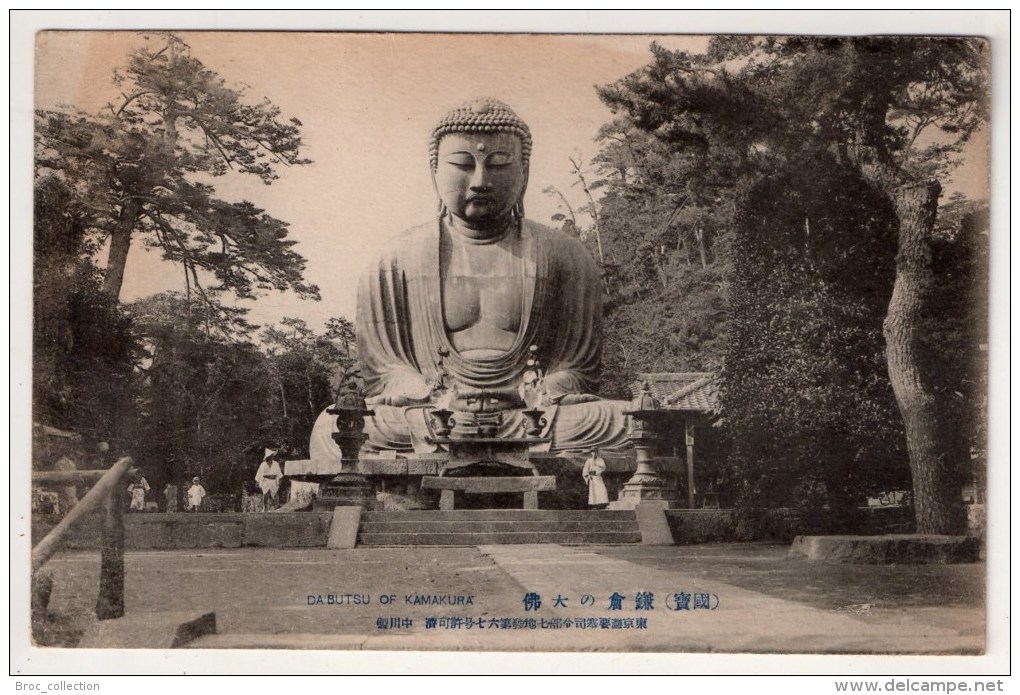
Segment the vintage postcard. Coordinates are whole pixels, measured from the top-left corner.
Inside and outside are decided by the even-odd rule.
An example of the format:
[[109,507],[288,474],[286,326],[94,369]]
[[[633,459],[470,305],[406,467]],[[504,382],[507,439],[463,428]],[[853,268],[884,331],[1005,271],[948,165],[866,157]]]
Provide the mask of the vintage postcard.
[[716,670],[696,655],[725,654],[736,667],[789,672],[772,654],[851,660],[895,655],[925,671],[989,674],[1002,644],[1001,591],[992,577],[1009,551],[988,536],[988,515],[1001,514],[1009,463],[993,445],[998,392],[988,379],[1000,317],[989,320],[991,246],[1000,242],[989,183],[996,42],[980,31],[815,31],[735,28],[693,31],[678,23],[621,34],[596,22],[591,32],[441,28],[325,26],[318,32],[286,12],[243,31],[191,22],[38,28],[32,39],[31,111],[11,109],[26,144],[12,154],[12,186],[25,214],[11,228],[28,293],[12,295],[23,316],[31,402],[24,407],[25,465],[12,484],[12,520],[25,511],[10,580],[25,591],[12,673],[116,673],[149,669],[212,673],[211,650],[234,650],[237,673],[263,670],[265,649],[279,655],[282,670],[321,671],[301,656],[307,649],[370,670],[387,652],[422,653],[453,673],[483,670],[489,653],[623,671],[636,654],[653,654],[655,671]]

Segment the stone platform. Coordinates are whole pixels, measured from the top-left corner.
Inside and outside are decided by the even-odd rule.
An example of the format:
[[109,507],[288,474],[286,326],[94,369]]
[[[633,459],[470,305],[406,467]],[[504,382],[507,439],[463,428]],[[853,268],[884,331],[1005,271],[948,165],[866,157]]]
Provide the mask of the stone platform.
[[943,564],[970,563],[978,561],[981,544],[977,537],[915,534],[896,534],[877,536],[797,536],[790,547],[790,555],[823,562],[849,564]]
[[[443,470],[448,458],[447,453],[431,454],[411,454],[390,458],[362,458],[356,463],[357,472],[368,476],[376,485],[376,491],[404,493],[404,490],[421,490],[423,481],[432,476],[453,477]],[[580,471],[588,454],[530,452],[528,462],[539,477],[555,477],[555,490],[543,488],[538,500],[540,508],[576,508],[586,506],[587,490]],[[603,453],[607,466],[603,477],[609,489],[611,499],[615,500],[624,483],[631,477],[637,467],[634,452]],[[683,469],[683,462],[678,458],[663,456],[650,458],[650,465],[669,483],[666,487],[672,491]],[[437,506],[439,500],[433,499],[421,506]],[[622,507],[632,510],[640,499]],[[683,496],[682,488],[676,495]]]
[[367,512],[363,515],[358,535],[358,546],[420,546],[424,545],[467,546],[495,544],[544,544],[555,543],[571,545],[638,543],[642,541],[642,532],[634,511],[556,510],[477,510],[435,511]]
[[[130,550],[165,550],[236,549],[250,547],[279,548],[352,548],[356,545],[466,545],[512,543],[616,544],[641,542],[642,534],[634,511],[548,510],[473,510],[439,511],[431,510],[379,512],[362,511],[360,507],[337,507],[341,516],[352,515],[340,523],[333,523],[335,512],[187,514],[130,514],[125,517],[125,547]],[[98,550],[101,546],[100,523],[87,522],[72,532],[63,546],[64,550]],[[40,539],[53,525],[37,524],[33,534]]]
[[[356,463],[356,472],[374,477],[439,475],[450,456],[445,453],[430,454],[409,454],[390,457],[362,457]],[[587,457],[586,453],[569,454],[564,453],[530,452],[528,460],[540,474],[565,474],[576,470],[576,475],[580,478],[580,470]],[[631,475],[637,467],[634,451],[620,452],[606,452],[600,453],[607,465],[606,474]],[[678,475],[683,469],[684,464],[681,459],[668,456],[654,456],[650,458],[651,465],[662,475]]]
[[[331,512],[262,513],[150,513],[125,515],[125,546],[129,549],[154,549],[161,550],[207,548],[274,547],[326,547],[332,516]],[[66,549],[97,549],[101,547],[101,524],[99,515],[81,524],[71,532],[62,546]],[[56,524],[33,520],[33,541],[37,542]]]

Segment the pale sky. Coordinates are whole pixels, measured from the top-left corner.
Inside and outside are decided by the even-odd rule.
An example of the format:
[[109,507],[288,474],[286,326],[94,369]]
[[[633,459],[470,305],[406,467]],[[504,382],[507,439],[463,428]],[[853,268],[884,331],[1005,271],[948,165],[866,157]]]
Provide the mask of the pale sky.
[[[669,48],[703,49],[708,39],[693,36],[609,35],[553,35],[211,32],[180,32],[194,55],[232,84],[246,84],[251,101],[267,98],[280,108],[284,117],[299,117],[310,166],[279,170],[280,179],[267,188],[253,177],[232,175],[213,181],[225,199],[249,199],[291,225],[290,237],[298,242],[294,249],[307,259],[306,280],[320,286],[322,302],[302,301],[290,294],[270,293],[253,303],[250,318],[257,323],[272,323],[288,315],[303,318],[317,331],[330,316],[354,317],[356,278],[381,240],[433,217],[436,203],[427,165],[427,142],[433,124],[450,108],[476,96],[493,96],[509,103],[530,126],[535,140],[526,205],[528,217],[549,225],[559,201],[541,191],[550,184],[563,191],[575,209],[586,203],[570,172],[569,157],[579,155],[586,163],[597,151],[593,136],[613,116],[597,97],[594,86],[611,83],[647,63],[652,39]],[[67,103],[93,113],[119,97],[110,75],[145,38],[135,32],[46,32],[36,35],[36,108],[54,108]],[[166,289],[181,289],[181,271],[136,243],[129,258],[122,299],[128,301]],[[955,186],[978,198],[985,186],[980,177],[965,177]],[[971,170],[987,171],[986,157],[972,157]]]
[[[328,317],[341,314],[353,319],[357,275],[370,259],[378,241],[431,218],[436,206],[427,162],[427,143],[433,124],[449,109],[474,96],[493,96],[509,103],[530,126],[535,140],[526,205],[529,218],[549,224],[558,202],[541,191],[550,184],[562,189],[576,209],[585,202],[581,191],[573,187],[568,157],[579,153],[586,162],[595,153],[594,134],[612,115],[597,99],[594,85],[609,83],[648,63],[650,36],[551,36],[240,33],[181,33],[195,56],[232,83],[247,83],[251,100],[267,97],[287,116],[300,118],[310,166],[279,170],[282,177],[268,188],[252,177],[230,176],[214,181],[225,197],[249,199],[290,224],[296,250],[307,259],[306,279],[320,286],[323,302],[308,302],[278,293],[266,294],[252,310],[257,323],[297,315],[317,330]],[[119,96],[110,82],[110,74],[143,39],[135,33],[54,33],[40,34],[37,39],[37,106],[45,109],[71,103],[92,113]],[[180,285],[181,270],[161,262],[137,244],[131,251],[122,298],[128,300]],[[656,39],[670,48],[702,48],[705,39],[673,36]]]

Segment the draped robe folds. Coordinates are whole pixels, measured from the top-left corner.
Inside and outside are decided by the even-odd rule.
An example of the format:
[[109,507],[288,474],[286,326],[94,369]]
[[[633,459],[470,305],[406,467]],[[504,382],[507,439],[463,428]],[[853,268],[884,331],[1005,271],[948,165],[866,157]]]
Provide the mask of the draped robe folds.
[[[530,346],[535,345],[545,373],[545,388],[553,404],[564,396],[590,394],[595,390],[601,355],[601,286],[597,268],[584,246],[566,234],[526,220],[507,242],[519,265],[522,298],[521,327],[511,349],[493,357],[462,356],[453,346],[446,330],[443,309],[443,281],[440,260],[444,232],[437,221],[401,233],[361,278],[358,296],[356,330],[366,396],[376,416],[366,419],[367,442],[362,452],[431,452],[437,449],[425,440],[431,435],[428,404],[402,407],[387,405],[388,396],[422,389],[423,382],[431,385],[435,380],[440,347],[449,354],[444,357],[448,385],[480,390],[515,389],[522,383]],[[623,412],[628,403],[593,398],[586,402],[544,406],[552,452],[597,447],[609,449],[626,447],[627,419]],[[323,413],[314,427],[311,455],[333,456],[339,453],[329,434],[336,429],[333,417]],[[524,418],[516,411],[505,416],[501,436],[522,436]]]

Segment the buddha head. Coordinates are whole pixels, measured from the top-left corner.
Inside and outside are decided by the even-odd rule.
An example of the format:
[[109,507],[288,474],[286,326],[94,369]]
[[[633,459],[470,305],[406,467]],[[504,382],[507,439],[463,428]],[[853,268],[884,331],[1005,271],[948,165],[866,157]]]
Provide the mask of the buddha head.
[[507,105],[494,99],[485,98],[474,100],[454,109],[441,119],[434,129],[430,142],[430,162],[434,185],[440,200],[440,215],[450,214],[468,229],[502,231],[513,217],[523,218],[523,199],[527,184],[532,140],[529,128]]

